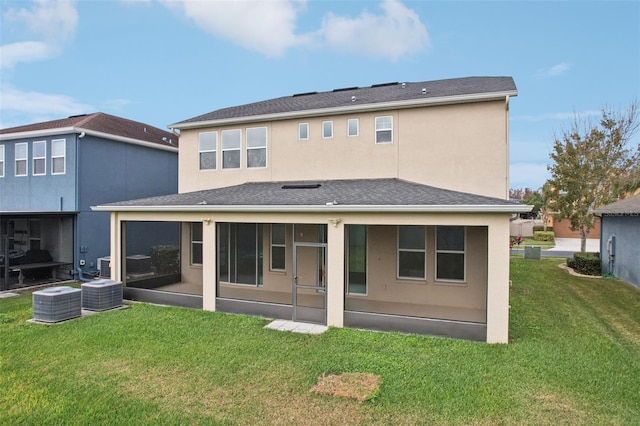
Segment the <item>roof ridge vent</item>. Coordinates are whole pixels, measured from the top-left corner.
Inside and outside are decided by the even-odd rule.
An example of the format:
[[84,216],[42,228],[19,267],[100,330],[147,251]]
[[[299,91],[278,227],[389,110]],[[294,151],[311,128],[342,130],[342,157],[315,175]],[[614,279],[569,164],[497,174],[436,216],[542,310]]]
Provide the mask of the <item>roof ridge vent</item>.
[[335,89],[331,91],[334,92],[338,92],[345,91],[356,90],[360,88],[357,86],[353,86],[355,87],[350,87]]
[[314,92],[308,92],[298,93],[291,96],[295,97],[299,97],[302,96],[313,95],[319,93],[316,91],[312,91]]
[[317,183],[313,184],[286,184],[282,185],[281,189],[316,189],[321,187],[321,184]]
[[400,83],[396,82],[390,82],[388,83],[383,83],[371,85],[371,88],[385,87],[388,86],[398,85]]

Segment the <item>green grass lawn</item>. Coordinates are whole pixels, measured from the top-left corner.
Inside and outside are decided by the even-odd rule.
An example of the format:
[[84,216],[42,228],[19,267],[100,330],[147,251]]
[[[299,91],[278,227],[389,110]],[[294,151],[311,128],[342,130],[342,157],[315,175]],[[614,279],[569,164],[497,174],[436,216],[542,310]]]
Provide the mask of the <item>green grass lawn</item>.
[[[260,318],[142,304],[49,326],[25,322],[31,317],[31,295],[0,300],[0,424],[44,425],[147,424],[171,425],[200,424],[465,424],[482,425],[511,424],[638,424],[640,414],[640,291],[617,280],[574,277],[557,267],[558,259],[536,261],[512,258],[510,345],[495,345],[421,336],[333,328],[321,335],[304,335],[263,329],[266,321]],[[383,377],[376,399],[364,402],[309,392],[321,374],[361,372]]]
[[552,241],[540,241],[536,240],[532,237],[523,237],[522,241],[520,245],[514,244],[512,248],[519,248],[524,249],[525,246],[539,246],[543,249],[547,249],[555,247],[555,243]]

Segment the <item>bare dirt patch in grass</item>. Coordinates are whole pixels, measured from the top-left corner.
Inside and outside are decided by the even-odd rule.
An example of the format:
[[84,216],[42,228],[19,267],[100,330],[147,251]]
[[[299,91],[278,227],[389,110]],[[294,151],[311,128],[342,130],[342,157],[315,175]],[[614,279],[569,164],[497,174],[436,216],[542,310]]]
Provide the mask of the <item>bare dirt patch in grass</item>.
[[367,373],[343,373],[339,375],[324,375],[318,378],[318,383],[311,388],[311,392],[328,395],[354,399],[363,402],[370,399],[377,394],[382,377]]

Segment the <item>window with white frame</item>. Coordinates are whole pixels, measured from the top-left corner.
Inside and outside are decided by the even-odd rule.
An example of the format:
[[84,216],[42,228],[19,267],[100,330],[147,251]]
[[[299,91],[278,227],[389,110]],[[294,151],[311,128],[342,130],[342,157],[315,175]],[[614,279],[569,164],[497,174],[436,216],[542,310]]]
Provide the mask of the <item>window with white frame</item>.
[[222,131],[222,169],[239,169],[241,164],[240,162],[241,150],[241,130],[237,129],[232,130],[226,130]]
[[436,226],[436,280],[465,282],[465,227],[461,226]]
[[392,116],[384,116],[375,118],[376,143],[392,143],[393,139],[393,120]]
[[217,158],[218,136],[217,130],[210,132],[205,132],[199,133],[199,170],[215,170],[217,166]]
[[355,118],[351,119],[348,119],[347,124],[348,136],[352,137],[357,136],[358,136],[359,132],[359,119]]
[[301,140],[308,140],[309,136],[309,124],[307,123],[299,123],[298,135],[298,139]]
[[266,167],[267,145],[267,127],[259,127],[257,128],[247,128],[246,133],[247,164],[247,168],[255,168]]
[[5,150],[4,145],[0,145],[0,177],[4,177],[5,161]]
[[347,242],[347,294],[367,294],[367,225],[355,225],[347,225],[346,230],[347,234],[346,238]]
[[51,145],[51,174],[65,174],[66,170],[66,139],[53,139]]
[[322,137],[325,139],[329,138],[333,138],[333,121],[323,121],[322,124]]
[[409,225],[407,226],[398,226],[398,247],[397,274],[398,278],[413,279],[426,279],[426,235],[424,226]]
[[192,222],[191,225],[191,265],[202,265],[203,261],[203,224],[200,222]]
[[286,228],[285,224],[271,224],[271,255],[270,257],[271,261],[270,270],[281,271],[285,270],[286,258],[286,241],[285,237],[286,233]]
[[15,146],[15,176],[28,176],[28,143],[17,143]]
[[39,175],[46,175],[46,141],[33,141],[32,166],[32,173],[34,176]]

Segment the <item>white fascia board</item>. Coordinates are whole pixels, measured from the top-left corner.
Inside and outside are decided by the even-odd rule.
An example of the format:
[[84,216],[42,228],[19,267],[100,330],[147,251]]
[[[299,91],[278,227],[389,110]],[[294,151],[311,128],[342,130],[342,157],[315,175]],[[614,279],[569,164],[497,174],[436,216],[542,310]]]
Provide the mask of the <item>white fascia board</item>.
[[476,102],[505,99],[511,96],[517,96],[517,91],[510,91],[451,96],[388,102],[373,103],[318,109],[293,111],[287,112],[221,119],[195,122],[185,122],[177,123],[167,126],[171,129],[189,129],[242,123],[247,122],[256,122],[282,120],[296,118],[300,118],[324,115],[330,115],[363,112],[378,111],[450,104]]
[[371,212],[390,213],[521,213],[530,212],[534,206],[523,204],[510,206],[500,205],[399,205],[395,206],[383,205],[334,205],[318,206],[262,205],[256,206],[248,205],[226,206],[193,205],[177,206],[113,206],[101,205],[90,207],[94,211],[133,212],[223,212],[252,213],[295,212],[313,213],[334,212],[346,213],[350,212],[359,213]]
[[78,127],[65,127],[63,128],[47,129],[23,132],[9,133],[0,135],[0,140],[6,140],[28,138],[30,139],[49,136],[55,136],[67,134],[83,134],[97,137],[142,146],[149,148],[173,152],[178,153],[178,148],[176,147],[163,145],[156,143],[130,138]]

